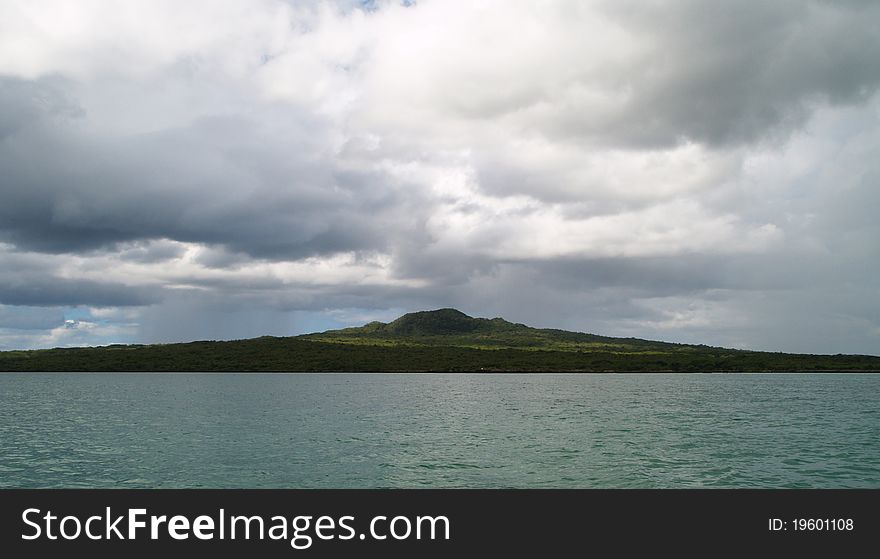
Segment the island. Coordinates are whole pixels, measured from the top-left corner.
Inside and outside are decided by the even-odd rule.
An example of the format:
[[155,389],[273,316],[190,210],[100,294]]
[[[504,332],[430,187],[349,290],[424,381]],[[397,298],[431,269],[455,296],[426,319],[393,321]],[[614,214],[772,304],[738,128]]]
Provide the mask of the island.
[[444,372],[570,372],[574,373],[653,372],[880,372],[880,357],[864,355],[819,355],[753,351],[605,336],[554,329],[539,329],[497,318],[474,318],[452,308],[409,313],[389,323],[372,322],[362,326],[289,337],[263,337],[242,340],[143,345],[120,345],[0,352],[0,371],[129,372]]

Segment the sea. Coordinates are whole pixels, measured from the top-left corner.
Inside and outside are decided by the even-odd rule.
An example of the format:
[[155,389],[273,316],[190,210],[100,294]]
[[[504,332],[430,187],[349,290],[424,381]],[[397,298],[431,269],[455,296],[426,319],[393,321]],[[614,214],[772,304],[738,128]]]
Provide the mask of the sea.
[[880,488],[880,374],[554,374],[172,373],[0,373],[0,488],[748,488]]

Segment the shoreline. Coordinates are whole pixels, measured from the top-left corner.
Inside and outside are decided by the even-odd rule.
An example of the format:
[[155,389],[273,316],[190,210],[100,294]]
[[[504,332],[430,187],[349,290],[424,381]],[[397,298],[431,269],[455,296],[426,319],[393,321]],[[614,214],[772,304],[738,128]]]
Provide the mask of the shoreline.
[[535,371],[515,370],[412,370],[405,371],[371,370],[360,371],[348,370],[314,371],[302,370],[298,371],[286,370],[117,370],[0,370],[0,374],[19,374],[26,373],[49,374],[295,374],[328,375],[354,374],[361,375],[419,375],[442,374],[469,375],[609,375],[701,375],[705,374],[726,375],[752,375],[757,374],[768,375],[803,374],[880,374],[880,370],[863,370],[830,369],[826,370],[781,370],[727,371],[723,370],[691,371],[656,370],[652,371],[598,371],[554,370]]

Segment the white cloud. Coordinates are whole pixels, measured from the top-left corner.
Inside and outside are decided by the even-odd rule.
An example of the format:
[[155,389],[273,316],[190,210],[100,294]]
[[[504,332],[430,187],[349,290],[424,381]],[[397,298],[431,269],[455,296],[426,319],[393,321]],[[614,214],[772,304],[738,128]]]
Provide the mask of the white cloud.
[[0,71],[29,78],[59,73],[81,81],[107,76],[150,79],[170,66],[188,62],[191,70],[221,71],[234,76],[245,76],[257,66],[262,55],[279,49],[289,32],[290,8],[284,3],[265,0],[243,2],[234,0],[195,0],[182,3],[171,0],[85,0],[74,3],[57,0],[16,0],[4,3],[0,17]]

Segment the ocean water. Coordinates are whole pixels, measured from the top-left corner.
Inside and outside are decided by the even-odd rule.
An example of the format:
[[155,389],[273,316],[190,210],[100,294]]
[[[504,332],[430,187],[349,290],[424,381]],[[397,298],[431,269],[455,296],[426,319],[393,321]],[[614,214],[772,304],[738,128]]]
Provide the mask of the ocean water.
[[0,373],[0,487],[251,487],[290,488],[459,487],[698,488],[702,487],[817,488],[880,487],[880,374],[731,374],[485,375],[439,374],[62,374]]

